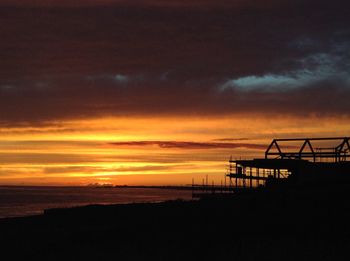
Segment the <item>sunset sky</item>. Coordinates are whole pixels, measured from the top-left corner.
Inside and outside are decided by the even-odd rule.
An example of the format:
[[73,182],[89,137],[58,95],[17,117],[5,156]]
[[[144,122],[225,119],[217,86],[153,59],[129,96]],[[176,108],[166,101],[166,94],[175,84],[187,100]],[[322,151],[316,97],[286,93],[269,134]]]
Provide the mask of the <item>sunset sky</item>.
[[199,184],[206,175],[217,183],[223,180],[228,158],[243,158],[262,157],[266,147],[273,138],[296,137],[350,136],[350,9],[348,1],[284,0],[192,0],[142,0],[138,1],[112,0],[0,0],[0,185],[83,185],[91,183],[104,183],[138,185],[190,184],[193,177]]

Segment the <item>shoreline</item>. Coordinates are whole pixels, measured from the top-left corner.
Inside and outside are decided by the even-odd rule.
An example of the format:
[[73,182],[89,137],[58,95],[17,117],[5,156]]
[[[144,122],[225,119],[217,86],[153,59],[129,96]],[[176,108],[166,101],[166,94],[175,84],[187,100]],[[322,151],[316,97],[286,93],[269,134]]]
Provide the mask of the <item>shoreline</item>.
[[193,198],[190,190],[167,189],[163,189],[152,187],[141,187],[135,188],[131,187],[115,188],[76,187],[2,187],[0,190],[0,218],[6,218],[28,216],[37,215],[43,213],[45,209],[54,208],[67,208],[98,204],[102,205],[117,204],[125,204],[139,202],[139,203],[150,202],[158,202],[177,199],[184,199],[189,200]]
[[175,200],[158,203],[139,203],[120,205],[93,205],[75,208],[47,210],[44,215],[0,221],[0,228],[3,236],[0,242],[6,250],[16,253],[22,258],[31,258],[37,260],[61,260],[69,258],[84,260],[89,260],[98,258],[109,259],[117,257],[123,260],[217,260],[223,258],[233,260],[258,260],[262,258],[272,260],[336,260],[350,258],[350,225],[348,221],[350,217],[350,206],[348,202],[349,186],[340,186],[336,188],[292,188],[281,190],[267,190],[244,193],[228,198],[209,198],[196,201]]

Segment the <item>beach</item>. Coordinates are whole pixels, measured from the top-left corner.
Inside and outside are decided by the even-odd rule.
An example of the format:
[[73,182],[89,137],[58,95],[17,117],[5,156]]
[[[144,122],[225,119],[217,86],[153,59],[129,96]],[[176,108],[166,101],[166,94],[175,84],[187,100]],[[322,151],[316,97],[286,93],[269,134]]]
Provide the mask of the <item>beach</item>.
[[156,203],[141,203],[117,205],[96,205],[74,208],[48,210],[41,216],[4,219],[0,220],[2,254],[10,254],[13,260],[21,259],[35,260],[209,260],[346,260],[350,255],[349,249],[350,227],[348,222],[350,215],[347,200],[348,186],[338,186],[337,189],[311,188],[304,188],[277,190],[256,190],[229,197],[215,197],[197,201],[185,201],[179,200]]
[[69,187],[55,186],[0,186],[0,218],[38,215],[43,214],[45,209],[58,208],[64,208],[96,204],[104,205],[109,204],[120,204],[148,202],[156,202],[179,199],[187,200],[191,199],[191,191],[187,190],[173,189],[167,189],[144,187],[104,187],[82,186]]

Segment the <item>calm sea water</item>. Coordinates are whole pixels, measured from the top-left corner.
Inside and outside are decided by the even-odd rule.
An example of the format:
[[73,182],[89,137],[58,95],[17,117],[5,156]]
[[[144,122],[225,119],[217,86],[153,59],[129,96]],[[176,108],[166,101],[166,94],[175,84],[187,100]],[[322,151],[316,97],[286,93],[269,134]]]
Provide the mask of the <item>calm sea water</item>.
[[156,202],[177,199],[182,199],[186,200],[191,198],[191,191],[143,188],[105,188],[83,187],[0,187],[0,218],[24,216],[42,214],[44,209],[55,208],[60,208],[86,205],[93,204],[111,204],[141,202]]

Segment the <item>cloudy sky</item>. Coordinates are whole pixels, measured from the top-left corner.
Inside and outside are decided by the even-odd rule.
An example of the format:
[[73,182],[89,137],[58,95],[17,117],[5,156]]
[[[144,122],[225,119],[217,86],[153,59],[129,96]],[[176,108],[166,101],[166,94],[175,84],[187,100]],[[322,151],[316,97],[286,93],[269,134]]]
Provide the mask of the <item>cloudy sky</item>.
[[348,1],[268,0],[264,1],[222,0],[171,1],[153,0],[128,1],[124,0],[25,0],[0,0],[0,184],[83,184],[95,181],[134,184],[156,184],[190,183],[192,176],[201,180],[203,175],[212,175],[216,181],[225,173],[225,161],[231,156],[260,156],[272,137],[286,137],[349,136],[350,126],[350,7]]

